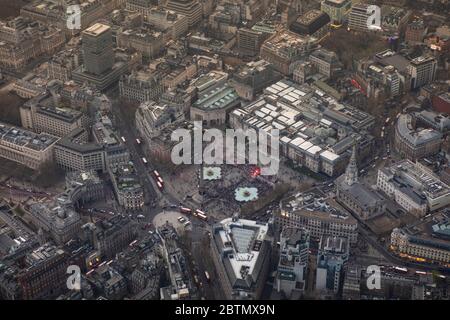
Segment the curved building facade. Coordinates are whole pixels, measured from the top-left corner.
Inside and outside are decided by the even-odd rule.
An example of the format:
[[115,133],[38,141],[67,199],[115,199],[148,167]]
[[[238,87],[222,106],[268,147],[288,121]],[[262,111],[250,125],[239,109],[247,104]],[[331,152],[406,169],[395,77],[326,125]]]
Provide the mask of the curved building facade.
[[412,116],[403,114],[398,117],[395,129],[395,138],[394,142],[396,151],[410,160],[415,161],[424,157],[438,153],[440,151],[443,138],[442,133],[433,129],[415,128]]

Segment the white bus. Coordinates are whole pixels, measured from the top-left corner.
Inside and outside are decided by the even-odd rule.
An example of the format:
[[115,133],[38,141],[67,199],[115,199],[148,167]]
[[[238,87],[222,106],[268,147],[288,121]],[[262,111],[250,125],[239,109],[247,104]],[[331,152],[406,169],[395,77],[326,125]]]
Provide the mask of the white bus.
[[407,273],[408,271],[408,269],[406,268],[398,267],[394,267],[393,269],[398,272],[403,273]]
[[192,211],[190,208],[180,207],[180,212],[186,214],[190,214]]
[[136,240],[132,241],[129,245],[131,247],[135,244],[136,244],[138,240]]
[[210,281],[210,276],[208,272],[207,271],[203,272],[205,273],[205,276],[208,282]]
[[124,144],[126,141],[126,140],[124,136],[122,136],[121,139],[123,142]]
[[416,274],[421,275],[427,275],[427,273],[422,271],[415,271]]
[[140,139],[136,138],[136,141],[137,145],[140,145],[141,143]]
[[198,209],[195,210],[195,215],[198,216],[196,215],[201,214],[206,215],[205,212],[202,211]]
[[145,165],[149,164],[148,163],[147,159],[144,157],[143,156],[142,160]]
[[207,218],[206,214],[200,211],[201,212],[197,212],[197,217],[201,219],[206,221],[207,219]]

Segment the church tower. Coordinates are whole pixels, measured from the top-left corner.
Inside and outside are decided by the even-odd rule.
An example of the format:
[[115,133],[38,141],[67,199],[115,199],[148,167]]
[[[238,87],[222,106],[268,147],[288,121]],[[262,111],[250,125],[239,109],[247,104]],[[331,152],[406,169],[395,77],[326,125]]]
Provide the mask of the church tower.
[[351,157],[345,173],[345,183],[349,185],[353,185],[354,183],[358,182],[358,170],[356,158],[356,143],[354,143]]

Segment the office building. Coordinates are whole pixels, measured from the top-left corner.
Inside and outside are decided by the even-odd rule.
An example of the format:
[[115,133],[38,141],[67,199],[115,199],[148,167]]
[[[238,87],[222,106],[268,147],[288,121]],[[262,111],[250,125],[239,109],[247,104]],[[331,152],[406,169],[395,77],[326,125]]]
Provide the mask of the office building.
[[450,115],[450,93],[448,92],[444,92],[439,94],[432,97],[432,105],[434,110],[438,112],[446,113],[446,114]]
[[255,56],[259,54],[261,46],[268,35],[262,32],[247,28],[239,28],[237,31],[237,47],[239,51],[243,54],[251,56]]
[[21,269],[16,276],[17,281],[21,289],[21,298],[25,300],[31,300],[48,299],[56,296],[60,293],[67,289],[66,285],[67,275],[67,268],[69,264],[68,255],[65,251],[49,244],[45,244],[29,253],[26,257],[25,262],[25,268]]
[[283,292],[284,295],[289,298],[293,295],[293,292],[301,292],[305,290],[306,286],[306,281],[308,274],[309,248],[309,233],[306,229],[296,228],[283,228],[280,238],[280,256],[277,269],[276,286],[278,292]]
[[163,242],[163,253],[166,259],[166,264],[168,268],[170,276],[170,286],[160,288],[161,300],[185,300],[193,298],[194,286],[194,280],[187,267],[186,266],[187,259],[186,254],[180,247],[180,239],[175,228],[171,224],[168,223],[158,228],[158,234],[160,234]]
[[91,84],[101,91],[106,89],[119,80],[120,76],[127,71],[128,65],[128,61],[115,61],[115,56],[113,46],[112,32],[111,27],[101,23],[97,23],[83,31],[82,35],[83,45],[82,43],[83,61],[83,65],[72,71],[73,79],[77,84],[81,85],[86,82]]
[[426,235],[415,235],[410,233],[403,229],[395,228],[391,234],[391,249],[401,257],[420,262],[437,263],[447,265],[450,260],[450,246],[449,241]]
[[411,89],[413,90],[425,85],[433,82],[436,76],[437,68],[437,60],[432,56],[421,56],[411,60],[410,64],[407,68],[407,71],[411,78]]
[[165,7],[167,9],[175,12],[178,14],[186,16],[188,19],[188,24],[189,28],[192,27],[200,22],[202,18],[202,6],[198,0],[167,0]]
[[342,284],[343,273],[345,265],[349,258],[349,245],[346,238],[328,236],[324,235],[321,239],[319,246],[317,258],[316,281],[316,290],[323,290],[335,293],[336,294],[339,290]]
[[370,11],[368,12],[369,4],[360,3],[352,6],[348,18],[348,28],[355,31],[359,31],[380,30],[373,27],[368,26],[368,22],[371,15]]
[[125,8],[130,11],[137,12],[141,14],[145,17],[147,17],[158,1],[152,0],[126,0],[126,4]]
[[136,235],[135,232],[135,227],[132,221],[128,217],[124,217],[121,215],[117,215],[107,220],[101,220],[94,223],[88,223],[82,226],[83,232],[87,238],[98,252],[102,258],[109,259],[114,258],[117,253],[118,253],[128,246],[134,239]]
[[140,102],[143,102],[156,99],[163,93],[163,89],[160,80],[155,75],[150,72],[144,71],[139,72],[134,72],[129,75],[124,75],[120,78],[119,85],[119,92],[121,97],[127,100],[132,100]]
[[53,150],[58,140],[57,137],[43,133],[37,134],[23,129],[0,123],[0,157],[19,163],[32,169],[38,169],[44,165],[53,161]]
[[397,120],[395,127],[394,146],[397,152],[403,156],[413,161],[419,160],[425,157],[436,154],[440,151],[443,140],[443,134],[437,130],[430,128],[426,128],[416,127],[413,116],[409,114],[400,114]]
[[139,27],[137,28],[132,28],[126,29],[118,33],[117,38],[117,43],[119,47],[133,49],[139,52],[144,58],[152,59],[160,55],[167,39],[164,38],[164,34],[162,32],[154,30],[154,28],[148,27]]
[[243,66],[234,74],[229,83],[236,91],[241,98],[245,100],[251,101],[268,86],[280,80],[281,76],[271,67],[271,64],[264,60],[259,60],[250,62]]
[[330,17],[325,13],[319,10],[310,10],[297,18],[290,26],[290,30],[299,34],[303,36],[312,36],[321,39],[328,35],[329,31]]
[[408,212],[418,217],[423,217],[428,213],[445,207],[450,204],[450,187],[439,179],[433,172],[418,162],[414,163],[409,160],[404,160],[387,167],[378,170],[377,187],[391,197]]
[[130,156],[129,152],[127,148],[122,142],[117,135],[113,130],[110,122],[106,121],[100,121],[93,125],[92,129],[92,133],[95,143],[100,146],[103,146],[105,151],[105,156],[106,166],[117,164],[122,164],[126,163],[130,160]]
[[[77,110],[55,106],[50,106],[30,104],[26,104],[21,107],[20,113],[23,126],[38,133],[46,133],[54,135],[54,136],[63,137],[67,135],[74,130],[85,127],[87,124],[87,117]],[[31,118],[31,122],[27,121]]]
[[152,8],[146,17],[146,21],[147,21],[149,25],[164,33],[169,35],[169,38],[175,40],[187,33],[189,26],[189,20],[187,16],[168,10],[161,8]]
[[347,18],[352,6],[352,0],[323,0],[321,3],[321,10],[329,16],[332,24],[337,25],[342,25],[343,22],[347,20]]
[[88,132],[84,129],[76,129],[67,136],[58,141],[54,151],[55,162],[63,169],[67,171],[87,171],[91,170],[100,171],[104,171],[106,164],[106,154],[103,146],[96,143],[88,142]]
[[82,48],[84,64],[86,71],[93,74],[98,75],[110,70],[114,63],[114,55],[112,37],[112,32],[110,27],[101,23],[97,23],[82,32]]
[[281,30],[280,32],[276,32],[266,40],[261,47],[260,54],[261,59],[263,59],[271,63],[273,67],[284,75],[288,75],[292,73],[291,64],[305,56],[317,47],[318,42],[316,38],[308,36],[301,36],[291,31]]
[[407,25],[405,33],[405,40],[406,42],[415,43],[421,43],[427,33],[427,28],[423,20],[421,19],[414,19],[412,22]]
[[415,119],[416,125],[434,129],[444,134],[450,131],[450,115],[444,113],[440,114],[436,112],[429,110],[422,110],[419,112],[415,112],[412,114]]
[[126,164],[113,164],[108,167],[108,169],[117,199],[118,203],[127,210],[139,210],[143,207],[144,203],[144,197],[143,188],[140,182],[139,177],[136,171],[132,162],[131,161]]
[[78,51],[71,49],[67,50],[64,50],[54,54],[52,58],[48,61],[47,75],[49,79],[59,80],[65,82],[66,82],[72,79],[72,72],[81,65],[82,55]]
[[280,205],[280,209],[275,216],[275,222],[278,227],[284,230],[286,228],[305,228],[309,233],[312,238],[319,239],[324,235],[328,235],[347,238],[350,244],[356,244],[358,239],[358,221],[352,217],[350,213],[337,203],[331,198],[327,198],[322,192],[317,189],[313,189],[304,192],[289,196],[281,200]]
[[174,122],[176,115],[175,110],[165,105],[158,104],[152,101],[148,101],[140,105],[136,111],[135,118],[135,124],[140,136],[144,141],[149,143],[152,139],[160,135],[162,131],[170,126]]
[[335,52],[324,49],[319,49],[312,52],[309,57],[309,60],[313,66],[317,69],[318,72],[328,78],[333,78],[338,72],[342,71],[343,67],[339,60],[339,59]]
[[28,20],[20,16],[6,22],[0,22],[0,66],[5,69],[15,71],[23,70],[32,60],[47,54],[50,55],[59,50],[65,44],[65,37],[63,31],[54,25],[49,25]]
[[270,259],[272,244],[272,240],[269,234],[269,228],[267,224],[257,222],[233,217],[224,220],[213,226],[211,234],[211,253],[222,290],[226,299],[233,300],[257,300],[261,298],[261,295],[266,282],[270,264]]
[[62,198],[60,202],[58,198],[52,203],[35,203],[31,205],[30,210],[31,216],[34,224],[45,232],[49,234],[54,241],[58,244],[63,244],[72,239],[78,236],[81,229],[82,222],[80,216],[74,209],[71,202],[67,203],[62,203],[68,199]]
[[343,300],[359,300],[361,297],[361,285],[362,271],[359,265],[352,264],[348,263],[345,268],[345,274],[343,283],[342,296]]

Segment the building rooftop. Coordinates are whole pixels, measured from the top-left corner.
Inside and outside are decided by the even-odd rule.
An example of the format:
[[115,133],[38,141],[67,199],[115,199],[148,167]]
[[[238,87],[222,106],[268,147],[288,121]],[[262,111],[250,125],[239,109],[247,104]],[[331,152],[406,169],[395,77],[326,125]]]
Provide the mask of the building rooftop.
[[308,36],[302,36],[298,34],[287,30],[283,30],[273,34],[269,39],[264,42],[263,47],[264,48],[274,52],[284,58],[289,59],[296,57],[307,49],[311,48],[316,44],[318,39],[314,37]]
[[47,243],[47,244],[44,245],[34,250],[28,255],[26,259],[27,263],[29,266],[33,266],[46,261],[47,260],[55,256],[59,255],[64,254],[63,250],[59,249],[54,246]]
[[416,147],[422,146],[434,141],[442,139],[443,136],[441,132],[430,128],[429,129],[419,128],[417,129],[413,127],[412,122],[412,116],[408,114],[401,114],[398,119],[396,125],[398,134],[410,144]]
[[106,31],[110,30],[110,27],[107,25],[101,23],[97,23],[84,30],[83,33],[88,34],[93,36],[97,36],[101,34],[106,32]]
[[432,55],[429,55],[425,56],[420,56],[416,58],[412,59],[410,63],[413,65],[419,65],[427,63],[431,61],[435,61],[436,60],[435,57],[431,56]]
[[22,147],[31,149],[34,151],[42,151],[48,148],[58,141],[59,138],[43,133],[38,134],[16,127],[5,124],[0,123],[0,144],[9,144],[14,145],[18,147]]
[[300,213],[305,216],[314,217],[326,220],[330,222],[341,222],[345,221],[349,223],[356,223],[356,220],[342,207],[333,199],[327,196],[318,189],[314,188],[304,192],[291,195],[281,200],[280,204],[282,216],[289,216],[292,214]]
[[[369,135],[363,136],[356,132],[369,127],[373,124],[374,118],[366,113],[350,106],[341,104],[335,99],[314,86],[306,85],[298,85],[286,80],[281,80],[264,89],[264,94],[255,101],[245,106],[232,111],[232,115],[238,117],[250,127],[270,133],[275,128],[279,130],[282,144],[286,144],[293,148],[308,152],[313,155],[319,154],[322,159],[329,162],[338,161],[343,153],[351,147],[351,143],[355,138],[359,140],[370,139]],[[358,136],[358,138],[349,134],[347,138],[337,139],[337,131],[341,127]]]
[[340,254],[344,254],[349,250],[348,245],[348,240],[345,238],[341,237],[323,236],[320,242],[319,249],[325,252],[329,253]]
[[131,161],[127,164],[120,164],[112,167],[111,170],[114,175],[118,189],[122,191],[127,191],[131,192],[136,191],[140,191],[142,188],[139,178],[132,162]]
[[82,113],[79,111],[72,109],[68,108],[64,108],[53,106],[48,106],[40,105],[38,109],[37,108],[37,113],[41,114],[64,121],[70,123],[72,123],[76,121],[80,118],[82,117]]
[[97,143],[92,142],[84,143],[77,143],[77,139],[85,134],[86,134],[86,129],[82,128],[75,129],[66,136],[58,141],[58,146],[73,150],[81,153],[86,152],[86,153],[99,151],[104,150],[104,146]]
[[433,199],[450,194],[450,187],[439,179],[440,178],[424,166],[419,163],[415,163],[409,160],[403,160],[400,162],[396,163],[389,167],[385,167],[381,169],[383,172],[394,179],[399,183],[414,190],[415,194],[423,194],[432,199]]
[[269,239],[268,234],[268,225],[263,223],[249,220],[241,219],[228,218],[213,226],[213,237],[219,251],[223,258],[227,272],[229,272],[228,277],[233,286],[241,283],[243,290],[245,286],[249,288],[258,279],[262,262],[266,257],[264,257],[268,249],[266,241]]
[[234,88],[227,84],[223,85],[215,88],[205,93],[195,102],[193,106],[197,108],[210,110],[213,109],[219,109],[226,108],[231,105],[236,103],[240,99]]

